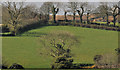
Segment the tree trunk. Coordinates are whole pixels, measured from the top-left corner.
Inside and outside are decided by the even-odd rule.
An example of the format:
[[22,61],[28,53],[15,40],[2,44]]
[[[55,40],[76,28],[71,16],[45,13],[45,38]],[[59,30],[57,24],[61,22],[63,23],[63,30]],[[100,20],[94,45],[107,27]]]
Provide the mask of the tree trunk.
[[80,15],[80,21],[82,24],[82,15]]
[[50,9],[48,6],[48,10],[47,17],[48,17],[47,19],[49,22],[49,17]]
[[107,25],[109,25],[108,14],[106,14],[107,16]]
[[66,17],[67,12],[64,13],[65,19],[66,22],[67,20],[67,15]]
[[81,22],[81,18],[79,14],[79,22]]
[[73,14],[73,22],[75,22],[75,11]]
[[113,16],[114,20],[113,19],[114,27],[115,27],[116,20],[116,16]]
[[14,28],[13,32],[12,30],[11,33],[14,37],[15,36],[17,35],[16,31],[16,27],[14,25],[13,29]]
[[87,13],[87,24],[89,24],[89,19],[88,21],[89,15],[89,13]]
[[53,17],[54,23],[56,23],[56,14],[54,14]]
[[16,26],[17,22],[15,21],[14,21],[11,23],[13,27],[12,26],[13,30],[11,32],[12,35],[15,36],[16,36],[17,32],[16,34]]

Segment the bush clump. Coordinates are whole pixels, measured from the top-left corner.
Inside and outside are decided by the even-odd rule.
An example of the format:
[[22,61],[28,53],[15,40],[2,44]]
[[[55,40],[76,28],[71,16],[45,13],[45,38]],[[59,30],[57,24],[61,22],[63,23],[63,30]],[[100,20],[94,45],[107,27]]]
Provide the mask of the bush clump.
[[2,32],[2,33],[9,32],[10,31],[7,25],[3,25],[1,26]]
[[48,51],[43,53],[41,50],[41,54],[46,54],[46,52],[48,56],[49,55],[53,57],[54,59],[54,60],[51,65],[51,68],[54,69],[70,69],[73,65],[73,59],[71,53],[71,46],[75,45],[74,44],[79,42],[79,40],[72,34],[66,31],[57,31],[49,33],[49,35],[43,36],[40,40],[44,46],[43,49],[46,48],[44,49],[48,49],[46,50]]
[[94,60],[96,68],[117,68],[117,65],[118,61],[116,57],[118,56],[111,54],[105,54],[103,55],[96,55],[94,58]]

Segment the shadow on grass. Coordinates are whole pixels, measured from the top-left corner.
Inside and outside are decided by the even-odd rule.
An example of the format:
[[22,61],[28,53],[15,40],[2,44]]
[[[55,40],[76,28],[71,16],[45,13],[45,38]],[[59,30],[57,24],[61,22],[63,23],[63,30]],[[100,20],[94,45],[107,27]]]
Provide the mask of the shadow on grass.
[[35,24],[25,26],[20,28],[18,32],[19,32],[17,36],[22,36],[23,33],[27,32],[26,35],[27,34],[26,36],[30,36],[39,37],[41,35],[46,35],[48,34],[37,32],[28,32],[27,31],[40,28],[50,26],[57,26],[57,24],[52,24],[44,23],[46,24],[42,23],[41,24],[39,23],[33,23]]

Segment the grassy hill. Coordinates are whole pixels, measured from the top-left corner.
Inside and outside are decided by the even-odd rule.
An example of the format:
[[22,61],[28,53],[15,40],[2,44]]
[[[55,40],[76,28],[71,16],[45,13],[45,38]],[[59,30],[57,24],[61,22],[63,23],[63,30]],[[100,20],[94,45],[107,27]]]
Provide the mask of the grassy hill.
[[28,31],[28,32],[23,33],[23,34],[16,37],[2,37],[2,49],[3,61],[7,61],[7,64],[11,65],[13,63],[18,63],[22,64],[25,68],[49,68],[52,61],[53,60],[52,57],[44,55],[45,56],[41,56],[40,54],[40,50],[41,50],[43,46],[41,42],[40,43],[39,38],[45,35],[47,35],[51,32],[57,31],[55,32],[64,31],[70,32],[70,33],[75,35],[80,41],[80,43],[76,45],[72,46],[72,52],[74,55],[74,63],[95,63],[93,62],[93,58],[95,55],[102,54],[115,54],[114,48],[115,50],[118,46],[118,32],[112,31],[103,30],[93,29],[77,27],[67,26],[47,26],[45,27],[44,27]]

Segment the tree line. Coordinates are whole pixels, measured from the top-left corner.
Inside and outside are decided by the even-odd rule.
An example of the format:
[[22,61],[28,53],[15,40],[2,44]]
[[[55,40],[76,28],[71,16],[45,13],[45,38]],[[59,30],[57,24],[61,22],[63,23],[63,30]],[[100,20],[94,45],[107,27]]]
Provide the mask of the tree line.
[[89,24],[91,20],[90,17],[91,14],[95,14],[96,16],[101,17],[106,20],[108,26],[110,22],[109,21],[109,16],[113,16],[113,22],[115,27],[116,25],[116,24],[118,17],[117,17],[119,14],[119,10],[120,8],[117,3],[112,3],[104,2],[106,3],[100,2],[97,6],[97,8],[94,4],[93,6],[94,3],[84,2],[44,2],[38,9],[37,6],[28,4],[28,5],[23,2],[7,2],[3,4],[3,14],[2,21],[3,19],[3,24],[7,24],[7,25],[10,29],[12,34],[16,35],[17,31],[17,27],[22,25],[26,25],[21,23],[24,23],[26,20],[26,23],[28,23],[32,20],[35,21],[33,20],[38,20],[40,21],[45,20],[49,22],[50,20],[50,15],[52,15],[53,23],[56,23],[56,15],[61,12],[64,13],[64,21],[68,21],[67,16],[68,14],[72,15],[73,19],[73,23],[75,23],[76,19],[76,15],[78,14],[80,19],[80,23],[83,23],[83,16],[86,15],[87,20],[85,21]]

